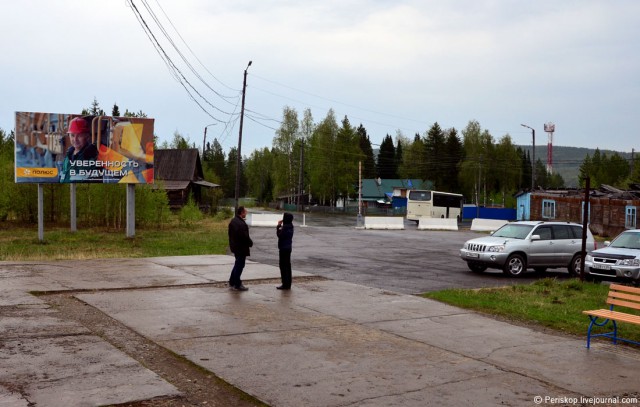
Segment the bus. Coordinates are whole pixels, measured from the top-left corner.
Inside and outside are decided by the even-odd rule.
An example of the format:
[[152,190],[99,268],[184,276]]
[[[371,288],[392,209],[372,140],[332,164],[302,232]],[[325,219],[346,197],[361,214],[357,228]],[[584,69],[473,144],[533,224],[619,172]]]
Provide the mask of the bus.
[[435,191],[427,190],[409,190],[407,198],[407,220],[418,221],[425,218],[451,218],[456,219],[461,222],[463,202],[464,200],[463,195],[459,194]]

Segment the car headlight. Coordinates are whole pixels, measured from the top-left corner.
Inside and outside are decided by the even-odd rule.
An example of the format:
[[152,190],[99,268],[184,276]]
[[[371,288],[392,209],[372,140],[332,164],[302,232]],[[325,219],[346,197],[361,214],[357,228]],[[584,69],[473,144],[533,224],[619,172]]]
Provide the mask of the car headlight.
[[593,260],[593,256],[589,254],[586,254],[585,259],[585,261],[592,262]]
[[491,252],[504,252],[505,248],[505,246],[503,245],[499,245],[497,246],[492,246],[488,247],[488,251]]
[[631,266],[636,267],[640,266],[640,259],[624,259],[619,261],[619,265],[627,266]]

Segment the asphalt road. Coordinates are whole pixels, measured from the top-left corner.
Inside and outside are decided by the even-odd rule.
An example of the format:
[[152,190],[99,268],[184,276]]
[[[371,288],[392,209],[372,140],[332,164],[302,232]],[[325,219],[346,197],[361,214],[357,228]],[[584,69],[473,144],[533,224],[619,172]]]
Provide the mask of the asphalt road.
[[[480,274],[472,273],[459,255],[459,249],[466,240],[483,234],[462,229],[458,231],[430,231],[418,230],[414,222],[405,222],[405,230],[368,230],[356,229],[356,218],[352,216],[333,216],[310,214],[306,215],[303,226],[301,216],[296,214],[292,265],[293,269],[329,278],[402,293],[413,294],[452,288],[476,288],[498,286],[529,282],[546,277],[570,278],[566,269],[552,269],[543,274],[528,273],[523,277],[515,279],[507,276],[498,270],[490,270]],[[278,262],[277,239],[274,227],[252,227],[250,231],[254,243],[249,260],[277,266]]]

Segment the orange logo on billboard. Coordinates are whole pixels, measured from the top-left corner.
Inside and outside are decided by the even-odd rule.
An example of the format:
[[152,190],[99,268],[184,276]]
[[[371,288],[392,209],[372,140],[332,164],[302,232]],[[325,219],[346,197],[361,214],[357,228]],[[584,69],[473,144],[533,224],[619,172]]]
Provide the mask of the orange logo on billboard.
[[24,177],[28,177],[53,178],[58,176],[58,168],[33,168],[17,167],[16,170],[17,177],[23,178]]

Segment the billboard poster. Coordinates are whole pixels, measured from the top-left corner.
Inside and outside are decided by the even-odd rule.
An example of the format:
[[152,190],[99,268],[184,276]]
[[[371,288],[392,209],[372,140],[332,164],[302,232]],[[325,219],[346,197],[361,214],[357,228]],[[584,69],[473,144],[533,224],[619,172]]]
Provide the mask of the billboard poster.
[[41,113],[35,112],[16,112],[15,141],[15,183],[153,183],[154,159],[153,141],[154,119],[144,118],[100,116],[83,116],[75,114]]

